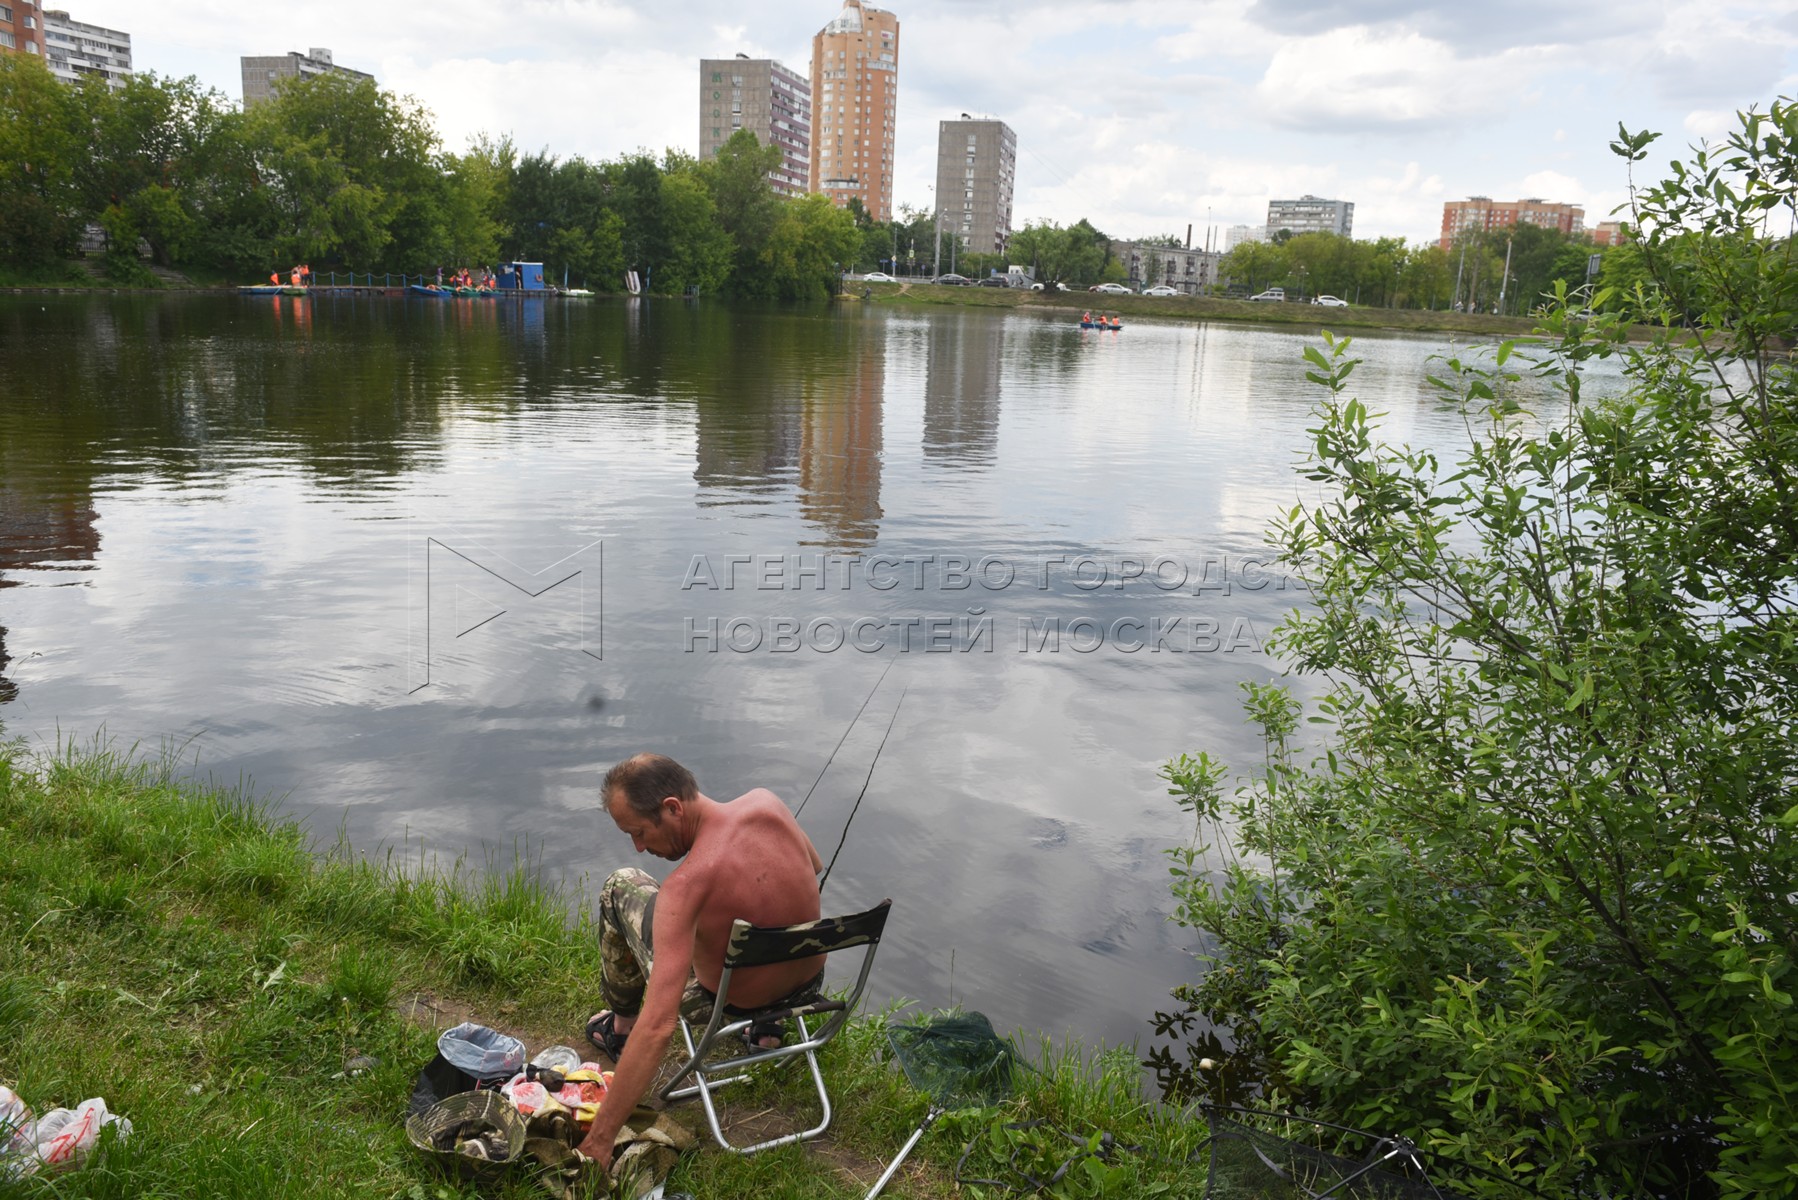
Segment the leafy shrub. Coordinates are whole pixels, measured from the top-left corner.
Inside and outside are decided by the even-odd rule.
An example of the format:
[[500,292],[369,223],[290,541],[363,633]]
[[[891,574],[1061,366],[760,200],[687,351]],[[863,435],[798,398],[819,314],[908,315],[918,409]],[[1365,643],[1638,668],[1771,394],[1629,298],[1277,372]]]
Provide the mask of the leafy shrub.
[[[1350,343],[1332,338],[1305,352],[1325,396],[1304,473],[1319,489],[1273,532],[1285,563],[1307,576],[1316,605],[1283,624],[1274,646],[1296,669],[1330,681],[1314,715],[1326,734],[1315,760],[1300,746],[1301,706],[1281,687],[1250,687],[1248,709],[1265,734],[1266,760],[1226,797],[1227,771],[1206,755],[1178,759],[1165,773],[1201,831],[1173,860],[1179,919],[1214,936],[1213,967],[1188,994],[1262,1060],[1279,1096],[1332,1120],[1404,1133],[1469,1168],[1462,1190],[1511,1195],[1497,1176],[1554,1197],[1586,1193],[1744,1197],[1788,1190],[1798,1169],[1798,1018],[1792,1002],[1798,887],[1798,741],[1798,378],[1783,351],[1798,339],[1798,266],[1787,230],[1798,208],[1798,105],[1781,101],[1634,198],[1635,229],[1654,284],[1626,296],[1554,296],[1537,341],[1446,364],[1430,382],[1464,407],[1472,437],[1456,463],[1380,441],[1374,418],[1349,393]],[[1565,407],[1531,415],[1511,398],[1526,371],[1559,385]],[[1619,359],[1627,390],[1597,402],[1581,394],[1586,363]],[[1619,132],[1618,154],[1640,162],[1653,135]],[[1628,319],[1659,327],[1646,346],[1624,340]]]

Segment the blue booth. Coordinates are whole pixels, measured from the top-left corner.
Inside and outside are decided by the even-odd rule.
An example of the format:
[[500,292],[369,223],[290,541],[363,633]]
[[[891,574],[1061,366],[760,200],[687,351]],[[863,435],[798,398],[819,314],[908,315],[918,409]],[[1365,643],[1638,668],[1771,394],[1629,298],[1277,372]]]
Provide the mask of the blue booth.
[[510,262],[501,264],[497,272],[496,284],[500,291],[542,292],[547,290],[543,275],[543,264],[531,262]]

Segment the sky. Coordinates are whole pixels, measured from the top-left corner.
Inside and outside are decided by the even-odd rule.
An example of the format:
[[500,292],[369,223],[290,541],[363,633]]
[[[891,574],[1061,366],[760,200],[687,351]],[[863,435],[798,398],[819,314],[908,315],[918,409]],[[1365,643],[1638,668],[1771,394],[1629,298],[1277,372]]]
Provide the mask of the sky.
[[[1268,200],[1309,194],[1354,202],[1354,236],[1434,240],[1446,199],[1534,197],[1583,205],[1589,227],[1628,199],[1625,165],[1607,149],[1620,124],[1664,134],[1647,164],[1651,182],[1684,146],[1726,134],[1737,110],[1798,93],[1798,0],[1107,0],[1103,3],[891,0],[900,25],[896,202],[929,209],[938,121],[968,114],[1004,119],[1019,138],[1014,222],[1087,220],[1114,237],[1181,236],[1263,223]],[[811,37],[839,11],[839,1],[689,0],[673,8],[623,0],[386,0],[267,6],[220,0],[68,0],[70,17],[132,33],[135,69],[188,77],[241,100],[239,57],[330,47],[338,64],[373,73],[383,88],[415,98],[431,111],[447,148],[461,151],[475,134],[509,135],[520,149],[600,160],[641,148],[698,151],[700,58],[747,53],[808,73]]]

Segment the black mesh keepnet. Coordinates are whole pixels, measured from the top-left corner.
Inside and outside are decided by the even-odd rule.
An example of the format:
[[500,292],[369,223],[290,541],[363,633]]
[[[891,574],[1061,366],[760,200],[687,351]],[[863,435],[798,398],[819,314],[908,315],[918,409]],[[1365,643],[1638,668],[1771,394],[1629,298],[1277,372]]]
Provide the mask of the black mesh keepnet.
[[[1207,1114],[1212,1132],[1206,1200],[1318,1200],[1323,1197],[1357,1200],[1462,1200],[1454,1193],[1438,1187],[1420,1175],[1404,1173],[1411,1156],[1399,1154],[1387,1160],[1386,1165],[1369,1168],[1367,1159],[1359,1161],[1318,1150],[1253,1127],[1214,1110]],[[1396,1144],[1375,1139],[1369,1158],[1383,1160]]]
[[934,1107],[945,1110],[995,1106],[1011,1095],[1015,1059],[1008,1043],[998,1037],[984,1014],[974,1012],[933,1016],[889,1029],[889,1038],[898,1061],[910,1084],[929,1097]]

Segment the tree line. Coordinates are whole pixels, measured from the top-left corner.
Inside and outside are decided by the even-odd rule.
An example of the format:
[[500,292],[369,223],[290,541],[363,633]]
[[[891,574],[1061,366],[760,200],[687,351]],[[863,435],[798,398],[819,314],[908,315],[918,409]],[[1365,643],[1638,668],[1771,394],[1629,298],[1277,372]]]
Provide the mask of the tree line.
[[536,261],[593,287],[617,288],[627,267],[638,271],[656,292],[724,291],[747,296],[796,297],[834,292],[838,272],[852,266],[863,240],[853,215],[820,196],[779,199],[766,180],[779,152],[742,133],[709,162],[671,150],[659,158],[644,150],[605,162],[520,153],[509,139],[478,138],[463,154],[445,150],[428,113],[415,102],[335,74],[289,82],[268,102],[244,109],[194,81],[136,75],[114,90],[96,81],[65,87],[33,58],[0,55],[0,166],[0,264],[25,271],[51,269],[77,253],[86,227],[95,223],[106,233],[106,271],[126,282],[142,274],[140,249],[154,262],[252,279],[297,262],[362,271],[419,273],[512,260]]
[[[296,263],[366,272],[420,273],[513,260],[544,262],[549,275],[607,291],[635,269],[651,290],[789,298],[833,293],[843,272],[881,269],[897,275],[984,274],[1017,265],[1072,287],[1128,279],[1107,235],[1089,221],[1033,223],[1014,233],[1002,254],[977,254],[926,210],[903,206],[893,221],[874,221],[856,202],[840,210],[822,196],[781,197],[768,182],[781,153],[740,130],[712,160],[641,150],[602,162],[519,150],[509,138],[478,137],[461,154],[445,150],[428,111],[367,81],[329,75],[285,83],[272,100],[244,109],[194,80],[135,75],[113,90],[96,79],[65,87],[31,56],[0,55],[0,110],[15,116],[0,128],[0,265],[27,272],[53,270],[75,255],[89,225],[105,231],[105,270],[121,282],[142,280],[141,250],[157,264],[252,280]],[[1437,248],[1310,234],[1239,246],[1223,259],[1222,278],[1239,294],[1278,284],[1308,296],[1327,292],[1358,303],[1442,308],[1457,300],[1486,310],[1502,300],[1510,311],[1526,311],[1555,279],[1583,281],[1589,243],[1526,225],[1470,241],[1457,261]],[[1504,236],[1512,239],[1510,273],[1503,271]],[[1178,248],[1178,238],[1146,239]]]
[[[1435,243],[1408,246],[1401,238],[1383,238],[1359,241],[1324,232],[1290,235],[1281,230],[1269,242],[1246,242],[1229,251],[1219,271],[1238,291],[1256,292],[1275,285],[1302,296],[1333,295],[1350,302],[1385,307],[1470,310],[1524,316],[1538,308],[1559,282],[1571,290],[1592,283],[1595,290],[1610,286],[1620,293],[1646,277],[1639,251],[1630,243],[1609,247],[1595,246],[1589,238],[1526,223],[1507,228],[1464,231],[1447,251]],[[1602,268],[1588,280],[1588,262],[1597,253]]]

